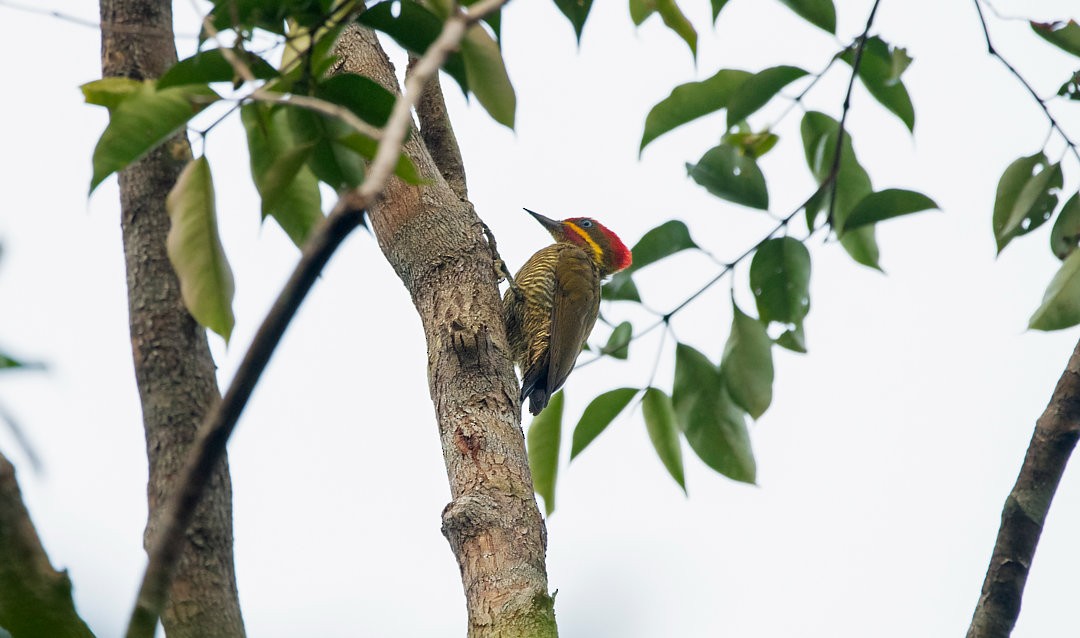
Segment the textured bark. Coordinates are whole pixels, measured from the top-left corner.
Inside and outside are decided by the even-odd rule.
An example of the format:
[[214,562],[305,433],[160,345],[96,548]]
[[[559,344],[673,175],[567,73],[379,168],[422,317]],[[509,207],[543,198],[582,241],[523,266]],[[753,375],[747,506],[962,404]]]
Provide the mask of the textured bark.
[[71,583],[66,572],[53,569],[23,503],[14,468],[0,453],[0,626],[17,638],[93,638],[92,633],[76,612],[71,595]]
[[1066,465],[1080,435],[1080,343],[1078,343],[1055,389],[1048,406],[1038,420],[1017,480],[1005,503],[997,538],[978,604],[967,634],[968,638],[1002,638],[1010,635],[1020,612],[1023,591],[1045,520]]
[[[142,405],[149,466],[148,499],[150,513],[143,545],[154,535],[175,476],[183,466],[189,446],[204,415],[220,396],[204,330],[195,322],[182,304],[179,283],[165,252],[169,221],[163,202],[191,153],[186,137],[181,134],[120,173],[121,223],[127,270],[130,329],[136,377]],[[216,468],[191,526],[187,530],[185,547],[177,567],[162,621],[170,638],[205,638],[245,636],[234,576],[231,489],[226,458]],[[170,0],[101,0],[103,77],[155,78],[176,61]]]
[[[426,84],[418,102],[416,110],[425,147],[447,184],[461,200],[466,201],[468,197],[466,175],[459,147],[446,108],[439,77],[435,75]],[[407,78],[417,58],[410,55],[409,66],[406,72]]]
[[[413,135],[404,148],[428,183],[417,187],[393,178],[379,203],[369,209],[371,224],[382,250],[409,291],[423,323],[428,349],[428,375],[452,496],[442,515],[442,528],[459,562],[467,603],[470,638],[557,636],[552,599],[548,593],[545,562],[546,530],[535,501],[520,422],[517,382],[510,363],[491,248],[485,239],[484,228],[472,207],[447,184],[420,137]],[[370,31],[352,28],[341,41],[342,70],[361,73],[396,91],[397,84],[392,66]]]

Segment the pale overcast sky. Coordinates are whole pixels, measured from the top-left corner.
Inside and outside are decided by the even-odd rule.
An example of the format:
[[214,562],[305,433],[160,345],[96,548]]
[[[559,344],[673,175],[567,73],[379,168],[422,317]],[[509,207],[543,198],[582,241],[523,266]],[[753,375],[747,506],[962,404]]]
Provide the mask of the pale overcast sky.
[[[989,219],[997,179],[1010,160],[1039,150],[1048,127],[1032,100],[985,50],[972,2],[883,2],[874,31],[915,57],[904,78],[918,114],[914,137],[858,86],[849,120],[857,153],[878,187],[911,187],[931,195],[945,209],[883,224],[878,232],[886,276],[854,264],[835,242],[812,241],[813,271],[805,357],[776,349],[774,405],[751,429],[760,485],[737,484],[710,471],[685,447],[689,499],[683,496],[652,451],[639,412],[626,413],[559,477],[558,508],[549,521],[549,573],[562,637],[960,636],[966,631],[994,541],[1000,510],[1039,416],[1080,332],[1030,333],[1023,331],[1058,263],[1047,248],[1048,227],[1014,242],[997,260]],[[427,389],[422,332],[407,295],[369,236],[359,231],[335,257],[287,334],[231,442],[238,580],[250,636],[462,636],[466,613],[457,567],[438,527],[449,494]],[[0,447],[18,465],[25,497],[54,564],[71,570],[78,608],[101,638],[121,635],[144,563],[145,457],[128,337],[118,198],[112,178],[87,202],[91,151],[107,120],[104,110],[84,105],[77,85],[100,76],[96,30],[0,6],[7,29],[0,48],[7,69],[4,125],[0,347],[48,363],[50,372],[3,376],[0,400],[25,426],[47,467],[36,477],[6,431],[0,431]],[[713,32],[705,0],[680,2],[702,32],[696,68],[685,46],[655,18],[635,31],[623,2],[597,2],[578,50],[570,27],[549,2],[515,1],[504,16],[504,53],[518,96],[517,133],[502,128],[445,83],[475,202],[513,269],[549,240],[521,206],[555,217],[594,215],[631,243],[665,219],[684,219],[698,242],[722,260],[737,255],[772,226],[768,216],[714,199],[685,177],[685,167],[719,139],[722,118],[708,118],[655,141],[639,161],[637,151],[644,116],[674,85],[727,69],[796,64],[816,72],[840,45],[775,2],[733,1]],[[236,121],[217,129],[209,142],[224,241],[237,279],[236,327],[230,347],[210,338],[225,383],[298,254],[276,226],[261,226],[242,133]],[[1071,468],[1064,477],[1028,583],[1017,638],[1076,635],[1080,580],[1080,476]],[[632,345],[630,362],[606,362],[577,371],[567,388],[565,438],[588,400],[603,390],[647,383],[659,342],[651,336]],[[1025,23],[990,18],[998,47],[1047,95],[1079,65],[1034,37]],[[780,125],[781,144],[763,161],[775,213],[785,213],[811,193],[794,114]],[[686,254],[641,272],[638,285],[650,307],[668,309],[713,275],[717,266],[701,255]],[[677,337],[717,359],[731,323],[726,281],[675,320]],[[999,11],[1042,19],[1077,17],[1074,1],[997,2]],[[848,69],[841,65],[810,95],[809,106],[838,116]],[[839,35],[845,42],[862,30],[871,2],[838,0]],[[96,20],[90,1],[54,0],[47,8]],[[188,2],[177,3],[177,32],[193,34],[198,24]],[[1062,123],[1080,140],[1080,103],[1058,108]],[[660,361],[657,384],[669,389],[673,358],[670,339]],[[750,309],[745,267],[734,273],[736,296]],[[1067,190],[1076,191],[1079,169],[1073,161],[1065,169]],[[615,305],[603,311],[612,319],[644,317]],[[760,125],[783,109],[780,103],[753,120]]]

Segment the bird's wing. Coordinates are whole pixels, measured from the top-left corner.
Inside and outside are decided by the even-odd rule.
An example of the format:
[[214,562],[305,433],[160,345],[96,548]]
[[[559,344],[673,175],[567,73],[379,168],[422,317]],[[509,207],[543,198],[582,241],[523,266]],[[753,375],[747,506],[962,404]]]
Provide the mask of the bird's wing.
[[575,246],[567,246],[561,253],[557,268],[552,315],[547,382],[549,395],[554,393],[563,385],[573,368],[577,358],[598,316],[600,296],[600,280],[597,268],[585,252]]

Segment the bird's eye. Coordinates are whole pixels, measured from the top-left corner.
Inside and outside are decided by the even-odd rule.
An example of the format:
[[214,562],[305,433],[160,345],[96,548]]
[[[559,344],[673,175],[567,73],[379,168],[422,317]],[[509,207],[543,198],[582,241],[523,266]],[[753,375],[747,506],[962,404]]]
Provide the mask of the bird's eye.
[[583,228],[589,228],[593,226],[593,222],[588,219],[584,219],[580,221],[579,225]]

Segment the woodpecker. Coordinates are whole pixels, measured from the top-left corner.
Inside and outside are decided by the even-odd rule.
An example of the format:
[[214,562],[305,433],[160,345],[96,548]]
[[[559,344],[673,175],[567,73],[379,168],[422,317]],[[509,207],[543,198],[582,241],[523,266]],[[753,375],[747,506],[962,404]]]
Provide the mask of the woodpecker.
[[556,242],[536,252],[520,269],[503,297],[504,318],[512,356],[522,375],[520,400],[530,399],[530,411],[534,416],[544,409],[550,398],[565,382],[596,321],[599,310],[601,284],[603,279],[629,266],[632,259],[631,252],[614,233],[595,220],[587,217],[576,217],[558,221],[524,209],[548,230]]

